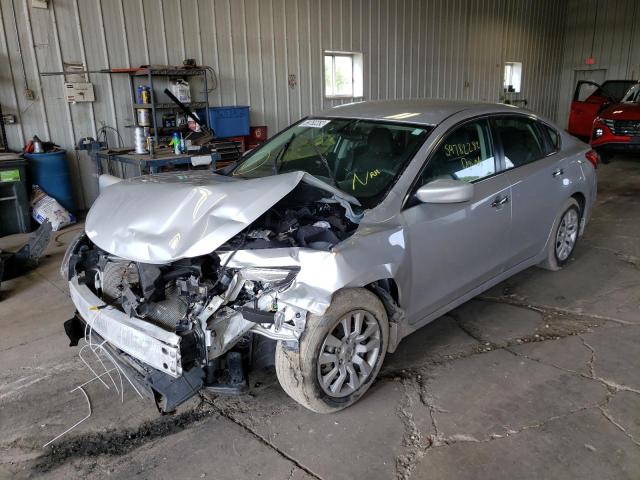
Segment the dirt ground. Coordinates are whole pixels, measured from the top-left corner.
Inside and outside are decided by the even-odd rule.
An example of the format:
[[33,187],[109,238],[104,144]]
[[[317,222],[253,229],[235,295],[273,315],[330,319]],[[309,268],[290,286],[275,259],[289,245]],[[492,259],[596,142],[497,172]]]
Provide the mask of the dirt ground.
[[[212,478],[323,479],[486,479],[640,479],[640,160],[620,158],[599,168],[599,195],[592,222],[578,245],[572,262],[562,271],[553,273],[532,267],[404,339],[395,354],[388,356],[379,379],[361,402],[335,415],[317,415],[301,408],[284,394],[271,370],[252,374],[250,393],[240,397],[194,398],[172,416],[159,416],[153,405],[139,399],[130,387],[122,395],[96,381],[86,386],[94,414],[75,429],[47,448],[42,445],[87,415],[87,399],[75,387],[92,377],[78,356],[78,348],[70,348],[61,324],[74,313],[65,283],[57,272],[66,245],[80,226],[58,233],[40,267],[24,277],[2,284],[0,297],[0,478],[145,478],[160,479]],[[0,248],[21,244],[23,236],[2,238]]]

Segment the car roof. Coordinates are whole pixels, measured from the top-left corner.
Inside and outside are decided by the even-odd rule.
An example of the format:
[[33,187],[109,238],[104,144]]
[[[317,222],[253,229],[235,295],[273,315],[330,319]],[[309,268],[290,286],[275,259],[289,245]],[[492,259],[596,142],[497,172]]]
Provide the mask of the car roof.
[[497,112],[511,112],[522,109],[510,105],[480,102],[432,99],[413,99],[409,100],[396,100],[364,101],[345,104],[323,111],[318,116],[390,121],[401,123],[407,123],[436,126],[451,115],[464,111],[469,111],[470,115]]

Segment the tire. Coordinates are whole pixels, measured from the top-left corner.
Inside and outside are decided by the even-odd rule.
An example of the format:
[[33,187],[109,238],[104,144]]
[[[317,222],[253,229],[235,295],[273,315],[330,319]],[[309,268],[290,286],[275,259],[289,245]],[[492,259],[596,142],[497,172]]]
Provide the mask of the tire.
[[[324,315],[308,315],[305,330],[300,339],[298,352],[286,350],[281,341],[277,344],[275,359],[277,377],[282,387],[289,396],[306,408],[318,413],[330,413],[339,411],[355,403],[368,389],[377,375],[383,362],[388,344],[389,329],[387,315],[383,304],[375,294],[363,288],[351,288],[338,291],[333,296],[331,304]],[[343,337],[345,329],[343,319],[351,332],[348,343]],[[319,362],[322,351],[324,363]],[[347,360],[358,356],[360,360]],[[336,340],[341,341],[340,346],[336,346]],[[362,336],[370,331],[369,337]],[[321,378],[325,380],[321,386]],[[332,373],[336,368],[338,373]],[[336,361],[327,361],[331,358]]]
[[579,203],[573,198],[569,198],[564,205],[554,223],[550,238],[548,242],[547,251],[547,257],[539,266],[552,271],[557,271],[563,268],[569,261],[574,251],[578,241],[579,237],[580,224],[582,219],[582,214]]
[[603,164],[609,164],[611,161],[612,156],[610,153],[599,151],[597,151],[598,154],[600,158],[600,162]]

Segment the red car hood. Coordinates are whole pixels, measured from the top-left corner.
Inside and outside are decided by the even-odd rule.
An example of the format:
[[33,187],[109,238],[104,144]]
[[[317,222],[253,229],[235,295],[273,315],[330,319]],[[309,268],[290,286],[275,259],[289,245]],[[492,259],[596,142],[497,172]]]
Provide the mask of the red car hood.
[[636,120],[640,121],[640,103],[620,103],[611,106],[602,111],[598,116],[602,118],[614,120]]

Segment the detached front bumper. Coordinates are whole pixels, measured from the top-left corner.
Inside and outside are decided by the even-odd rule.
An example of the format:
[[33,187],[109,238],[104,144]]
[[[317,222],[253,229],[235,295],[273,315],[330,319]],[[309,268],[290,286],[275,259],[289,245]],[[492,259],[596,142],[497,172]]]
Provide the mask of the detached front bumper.
[[202,368],[195,367],[183,372],[181,366],[180,337],[137,319],[131,319],[118,310],[108,307],[85,286],[72,279],[70,286],[71,295],[77,310],[76,316],[65,323],[65,330],[73,346],[91,329],[92,342],[102,346],[140,394],[155,401],[158,408],[162,413],[172,412],[182,403],[198,393],[203,388],[205,374]]
[[112,345],[145,364],[170,376],[176,378],[182,375],[182,369],[180,345],[181,338],[177,335],[140,319],[130,317],[113,307],[109,306],[99,298],[86,286],[79,283],[74,276],[69,283],[71,297],[79,315],[90,329]]
[[[92,336],[93,343],[101,345],[110,355],[110,357],[119,369],[125,374],[127,378],[135,387],[136,391],[145,397],[155,402],[160,412],[165,413],[173,412],[181,404],[198,393],[204,387],[204,371],[200,368],[193,368],[178,378],[174,378],[158,370],[142,365],[122,351],[109,344],[98,334],[93,331]],[[82,333],[87,325],[85,321],[77,316],[65,322],[65,330],[73,346],[77,343],[78,339],[82,337]],[[74,335],[76,331],[80,331],[80,335]]]

